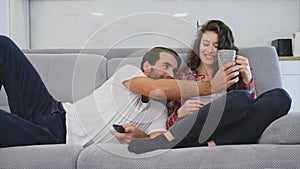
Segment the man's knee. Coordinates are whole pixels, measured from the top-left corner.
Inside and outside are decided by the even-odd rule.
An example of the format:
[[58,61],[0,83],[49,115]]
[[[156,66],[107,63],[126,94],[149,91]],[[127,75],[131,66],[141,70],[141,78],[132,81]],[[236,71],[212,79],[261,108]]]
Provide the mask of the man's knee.
[[12,41],[9,37],[2,35],[0,35],[0,42],[1,46],[9,43]]
[[[7,50],[8,52],[11,45],[13,42],[9,37],[2,35],[0,35],[0,57],[1,57],[5,55],[3,54],[7,53]],[[0,58],[0,62],[2,62],[2,59]]]
[[15,44],[13,40],[12,41],[9,37],[2,35],[0,35],[0,64],[2,64],[6,62],[8,57],[10,58],[15,56],[15,55],[11,53],[13,52],[17,49],[17,45]]

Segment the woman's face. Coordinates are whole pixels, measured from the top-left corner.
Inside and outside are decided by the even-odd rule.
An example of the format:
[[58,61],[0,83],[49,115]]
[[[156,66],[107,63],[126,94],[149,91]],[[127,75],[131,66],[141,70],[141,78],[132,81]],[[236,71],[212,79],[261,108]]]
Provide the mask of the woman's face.
[[205,33],[204,31],[202,38],[200,42],[199,53],[201,61],[201,63],[205,64],[207,66],[213,66],[218,63],[217,62],[218,43],[218,34],[212,31],[206,31]]

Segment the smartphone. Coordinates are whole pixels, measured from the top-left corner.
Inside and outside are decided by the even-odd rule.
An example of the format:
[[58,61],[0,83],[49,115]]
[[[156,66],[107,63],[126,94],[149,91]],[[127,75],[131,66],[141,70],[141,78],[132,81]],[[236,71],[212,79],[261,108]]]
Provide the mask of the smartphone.
[[113,124],[113,128],[118,132],[121,133],[125,133],[125,130],[123,126],[121,125]]

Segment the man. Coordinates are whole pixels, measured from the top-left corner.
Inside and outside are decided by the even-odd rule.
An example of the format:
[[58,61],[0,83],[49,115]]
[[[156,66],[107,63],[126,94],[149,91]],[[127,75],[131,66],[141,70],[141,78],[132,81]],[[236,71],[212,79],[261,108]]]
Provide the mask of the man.
[[[212,92],[224,89],[235,82],[228,80],[214,79],[211,83],[207,82],[187,82],[174,80],[168,78],[174,76],[174,72],[178,67],[180,63],[180,59],[176,53],[170,49],[158,47],[153,49],[145,55],[142,64],[143,72],[134,66],[127,66],[123,67],[103,85],[95,90],[93,94],[78,101],[73,104],[56,101],[49,93],[37,72],[18,47],[8,38],[4,36],[0,36],[0,85],[4,87],[7,94],[11,113],[0,110],[0,147],[43,144],[70,143],[86,146],[94,142],[112,142],[114,138],[108,133],[112,123],[128,124],[129,123],[137,127],[133,133],[137,136],[140,133],[145,133],[150,136],[153,137],[165,131],[165,123],[166,113],[163,113],[165,109],[162,103],[157,100],[185,98],[198,95],[206,95]],[[224,75],[230,77],[233,71],[226,71]],[[121,103],[130,97],[131,102]],[[147,115],[146,112],[150,112],[148,117],[144,118],[142,114]],[[151,60],[155,54],[157,59]],[[159,112],[154,115],[154,111]]]
[[136,131],[143,131],[147,135],[153,137],[166,131],[165,122],[167,118],[166,107],[162,102],[147,97],[127,89],[132,85],[130,81],[135,78],[155,79],[160,79],[174,77],[174,72],[178,67],[180,63],[180,59],[176,53],[168,48],[160,47],[155,47],[148,52],[144,57],[141,65],[142,70],[132,65],[125,65],[115,72],[111,78],[106,81],[103,85],[94,91],[94,93],[72,104],[66,103],[62,103],[67,112],[67,122],[68,126],[67,139],[67,143],[80,144],[83,146],[87,146],[94,142],[98,143],[109,142],[118,142],[109,132],[113,124],[133,124],[138,130]]

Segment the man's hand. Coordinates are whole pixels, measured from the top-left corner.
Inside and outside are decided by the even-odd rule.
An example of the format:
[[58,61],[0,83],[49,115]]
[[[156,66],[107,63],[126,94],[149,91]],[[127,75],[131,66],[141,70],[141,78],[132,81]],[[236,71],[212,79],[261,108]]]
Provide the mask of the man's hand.
[[230,62],[226,64],[223,67],[218,70],[216,74],[211,81],[212,94],[213,93],[220,92],[225,90],[232,85],[238,82],[239,78],[238,79],[239,72],[236,70],[240,69],[236,66],[235,67],[235,62]]
[[145,138],[149,137],[142,131],[138,129],[133,125],[129,123],[121,125],[124,127],[125,131],[125,133],[120,133],[113,129],[109,132],[114,135],[121,144],[129,144],[133,138]]

